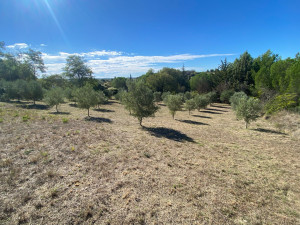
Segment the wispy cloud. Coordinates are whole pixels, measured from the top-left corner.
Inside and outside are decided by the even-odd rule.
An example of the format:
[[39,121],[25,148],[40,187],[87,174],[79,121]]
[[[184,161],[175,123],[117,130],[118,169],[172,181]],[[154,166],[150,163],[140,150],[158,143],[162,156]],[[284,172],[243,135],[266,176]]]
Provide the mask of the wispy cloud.
[[123,76],[127,76],[130,74],[136,74],[136,75],[144,73],[151,68],[158,70],[165,64],[172,63],[183,63],[187,61],[203,58],[213,57],[231,56],[235,54],[204,54],[200,55],[186,54],[180,54],[165,56],[142,56],[126,54],[122,52],[101,50],[103,51],[94,51],[82,53],[72,53],[60,52],[56,55],[51,55],[43,52],[43,58],[48,69],[48,74],[60,73],[65,64],[66,58],[71,55],[76,55],[84,57],[88,66],[91,67],[96,77],[106,77]]
[[30,47],[25,43],[14,43],[16,44],[6,46],[7,48],[14,49],[24,49]]
[[44,44],[40,44],[41,47],[46,47],[48,45]]

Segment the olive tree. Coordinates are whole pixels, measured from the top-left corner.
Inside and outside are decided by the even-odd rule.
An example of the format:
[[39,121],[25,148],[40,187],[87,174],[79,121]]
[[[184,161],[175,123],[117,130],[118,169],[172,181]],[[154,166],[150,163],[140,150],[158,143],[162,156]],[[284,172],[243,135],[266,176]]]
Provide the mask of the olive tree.
[[167,97],[166,104],[174,120],[174,117],[177,111],[181,110],[182,102],[182,96],[178,95],[170,95]]
[[64,102],[64,93],[63,89],[59,87],[55,87],[46,92],[46,97],[45,95],[44,101],[51,107],[55,106],[56,108],[56,112],[58,112],[58,105]]
[[98,91],[96,92],[97,96],[97,103],[98,109],[100,106],[100,105],[104,104],[107,100],[107,99],[103,91]]
[[42,99],[43,97],[43,91],[42,87],[40,83],[34,80],[30,80],[32,81],[29,81],[28,86],[28,99],[33,100],[34,106],[35,104],[35,102]]
[[251,121],[255,121],[259,116],[260,118],[261,110],[261,105],[258,99],[256,99],[252,97],[248,98],[241,98],[236,108],[236,115],[238,119],[242,119],[244,120],[246,125],[246,129],[247,129],[249,124]]
[[235,92],[230,98],[229,100],[231,104],[233,110],[236,110],[237,106],[238,106],[240,101],[244,99],[242,98],[246,98],[247,100],[248,96],[243,92]]
[[190,112],[195,109],[196,109],[196,107],[195,100],[193,99],[188,99],[190,100],[186,100],[184,106],[185,109],[189,111],[189,116],[190,114]]
[[140,125],[142,126],[142,120],[147,117],[154,116],[155,112],[157,112],[158,108],[154,103],[154,98],[153,93],[145,84],[141,82],[136,82],[138,83],[133,83],[129,88],[129,92],[125,93],[124,94],[122,98],[123,104],[124,104],[126,109],[130,111],[132,116],[136,117],[138,120]]
[[207,96],[203,95],[197,95],[194,97],[195,105],[196,108],[199,112],[200,110],[201,109],[205,109],[209,103],[209,100]]
[[93,88],[92,86],[88,84],[80,88],[75,91],[75,97],[80,108],[83,108],[88,110],[88,117],[90,116],[89,111],[90,108],[97,105],[98,101],[97,93]]

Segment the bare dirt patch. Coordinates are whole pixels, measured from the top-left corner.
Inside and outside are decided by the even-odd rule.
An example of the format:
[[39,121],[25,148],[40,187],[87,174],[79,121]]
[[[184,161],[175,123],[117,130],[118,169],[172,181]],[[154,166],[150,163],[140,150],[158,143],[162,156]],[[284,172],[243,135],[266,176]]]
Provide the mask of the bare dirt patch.
[[2,121],[0,127],[0,224],[300,224],[300,218],[300,149],[299,140],[284,131],[279,131],[268,121],[262,119],[252,124],[247,131],[244,127],[244,123],[236,120],[234,114],[228,105],[217,104],[199,112],[194,112],[189,116],[187,111],[178,112],[173,120],[166,107],[162,105],[155,118],[146,118],[143,123],[144,127],[140,127],[137,120],[129,115],[119,103],[112,101],[97,110],[90,110],[91,118],[87,118],[87,112],[67,103],[60,106],[60,113],[55,115],[55,109],[48,109],[39,102],[39,108],[17,104],[1,103],[0,117]]

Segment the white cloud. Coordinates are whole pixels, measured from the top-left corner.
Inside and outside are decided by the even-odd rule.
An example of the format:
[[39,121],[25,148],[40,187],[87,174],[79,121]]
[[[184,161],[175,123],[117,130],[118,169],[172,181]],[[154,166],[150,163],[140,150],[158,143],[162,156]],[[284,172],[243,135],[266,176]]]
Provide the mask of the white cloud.
[[44,44],[40,44],[41,47],[46,47],[48,45]]
[[16,44],[6,46],[7,48],[16,49],[22,49],[30,47],[25,43],[14,43]]
[[162,64],[175,63],[182,63],[189,60],[193,60],[203,58],[211,57],[230,56],[235,54],[209,54],[203,55],[181,54],[165,56],[139,56],[135,55],[133,56],[129,54],[123,55],[125,53],[114,51],[109,51],[103,50],[101,51],[95,51],[80,53],[72,53],[60,52],[56,55],[52,55],[45,53],[42,54],[47,70],[49,74],[53,74],[62,72],[62,69],[65,65],[66,60],[68,56],[72,55],[76,55],[81,56],[85,58],[88,66],[91,67],[96,77],[106,77],[123,76],[127,76],[131,74],[139,75],[144,73],[151,68],[157,70],[161,69],[164,65]]

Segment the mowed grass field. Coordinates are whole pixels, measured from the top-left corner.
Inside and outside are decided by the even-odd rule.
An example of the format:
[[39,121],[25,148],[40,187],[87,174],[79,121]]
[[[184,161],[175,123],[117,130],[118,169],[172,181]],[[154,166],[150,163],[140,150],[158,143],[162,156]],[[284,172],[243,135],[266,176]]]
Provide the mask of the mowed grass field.
[[278,131],[268,120],[261,119],[251,124],[247,130],[243,121],[237,121],[229,105],[215,104],[200,112],[194,111],[190,116],[187,111],[179,111],[173,120],[166,107],[162,104],[155,118],[146,118],[141,129],[136,118],[130,116],[121,104],[115,101],[111,101],[97,110],[90,110],[91,118],[86,120],[87,111],[79,109],[68,103],[59,106],[61,114],[55,114],[55,108],[49,109],[40,103],[38,108],[25,107],[18,103],[1,103],[0,148],[0,224],[300,224],[300,140],[287,133]]

